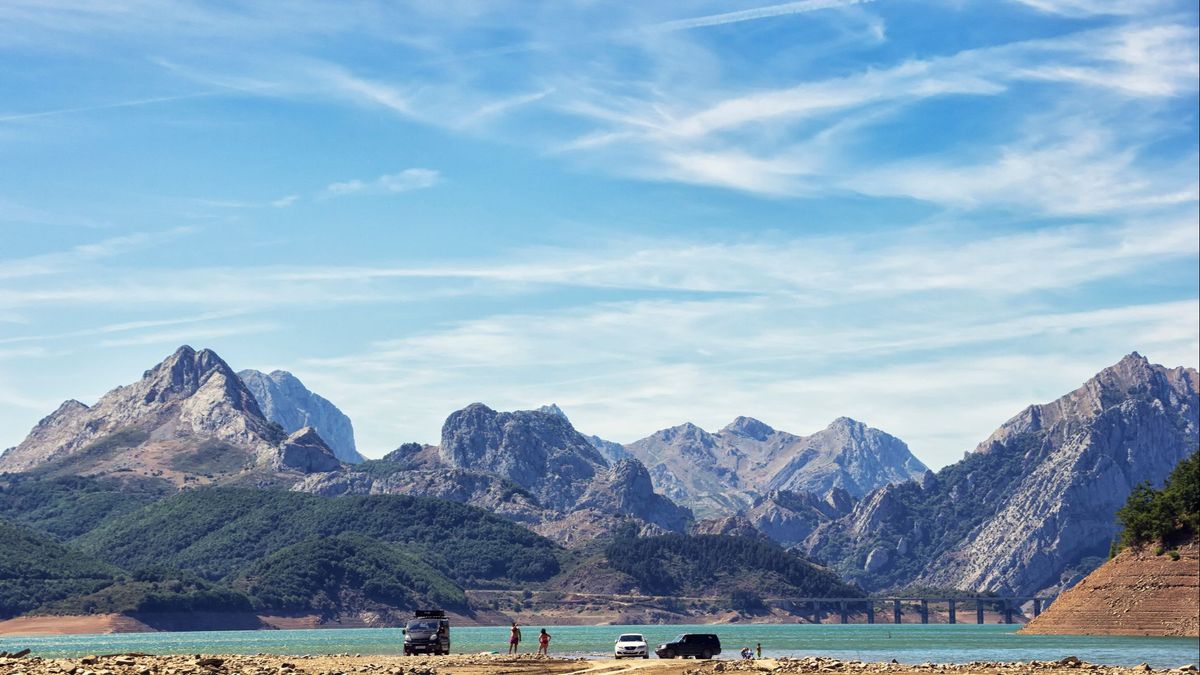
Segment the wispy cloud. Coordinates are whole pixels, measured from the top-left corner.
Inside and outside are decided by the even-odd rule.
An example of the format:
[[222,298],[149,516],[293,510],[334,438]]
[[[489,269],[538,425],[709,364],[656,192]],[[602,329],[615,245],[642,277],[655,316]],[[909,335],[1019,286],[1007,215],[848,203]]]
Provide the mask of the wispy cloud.
[[789,2],[748,9],[663,22],[654,26],[654,30],[667,31],[684,30],[757,20],[804,13],[826,9],[849,6],[873,1],[871,0],[802,0],[795,2]]
[[409,168],[397,173],[382,175],[375,179],[367,181],[356,179],[348,181],[332,183],[323,190],[322,196],[329,198],[360,194],[393,194],[429,188],[439,184],[442,175],[436,170],[424,168]]
[[1164,3],[1159,0],[1015,0],[1019,3],[1044,12],[1066,16],[1079,17],[1102,15],[1132,15],[1147,14],[1162,7]]
[[25,277],[58,274],[76,270],[76,266],[89,262],[110,258],[157,245],[180,237],[194,231],[186,226],[155,232],[147,232],[108,238],[92,243],[78,245],[66,251],[43,254],[21,258],[12,258],[0,261],[0,279],[13,279]]
[[164,345],[171,346],[192,341],[266,333],[280,330],[281,326],[274,322],[254,322],[240,324],[211,326],[178,330],[148,332],[126,337],[106,339],[100,342],[100,346],[109,348],[154,345]]

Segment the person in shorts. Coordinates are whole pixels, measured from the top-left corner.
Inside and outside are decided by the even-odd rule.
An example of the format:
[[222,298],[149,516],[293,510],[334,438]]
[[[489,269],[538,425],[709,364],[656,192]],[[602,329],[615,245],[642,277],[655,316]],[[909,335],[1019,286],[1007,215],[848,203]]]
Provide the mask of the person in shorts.
[[514,620],[511,625],[509,645],[509,654],[517,654],[520,641],[521,641],[521,632],[516,622]]

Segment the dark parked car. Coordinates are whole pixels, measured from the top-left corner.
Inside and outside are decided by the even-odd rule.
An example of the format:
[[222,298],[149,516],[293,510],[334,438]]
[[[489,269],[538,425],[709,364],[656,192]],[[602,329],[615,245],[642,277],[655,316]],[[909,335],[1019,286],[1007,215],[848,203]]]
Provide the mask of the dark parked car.
[[690,657],[708,659],[722,652],[719,639],[716,634],[682,634],[670,642],[660,645],[655,651],[659,658]]
[[404,635],[404,642],[403,649],[406,656],[423,652],[429,654],[450,654],[450,623],[443,610],[416,610],[413,618],[408,621],[403,631]]

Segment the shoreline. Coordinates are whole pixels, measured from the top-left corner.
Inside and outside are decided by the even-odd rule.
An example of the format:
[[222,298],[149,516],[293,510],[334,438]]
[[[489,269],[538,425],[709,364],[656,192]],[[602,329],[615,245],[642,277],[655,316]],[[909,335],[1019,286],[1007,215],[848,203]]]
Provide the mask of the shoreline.
[[[84,615],[46,615],[20,616],[0,621],[0,638],[41,636],[225,630],[263,631],[309,629],[399,628],[403,625],[380,621],[374,616],[366,615],[329,618],[313,614],[279,615],[275,614],[166,613],[156,614],[108,614]],[[607,612],[564,614],[557,612],[524,612],[516,615],[484,609],[471,615],[448,612],[454,626],[471,627],[504,627],[514,620],[523,625],[566,626],[594,626],[617,625],[646,626],[675,625],[839,625],[837,621],[813,622],[805,617],[780,613],[770,613],[757,616],[745,616],[730,612],[694,616],[680,615],[647,620],[646,616]],[[1000,614],[989,611],[984,624],[960,621],[959,625],[1003,625]],[[916,613],[909,613],[901,623],[878,622],[873,625],[921,625]],[[930,612],[930,624],[948,624],[948,618],[942,613]],[[851,615],[847,625],[867,625],[865,616]],[[1024,620],[1007,625],[1020,626]]]
[[890,675],[955,673],[962,675],[1026,675],[1035,671],[1043,675],[1063,675],[1085,671],[1098,675],[1142,675],[1151,672],[1196,674],[1195,664],[1156,670],[1148,666],[1114,667],[1090,664],[1070,656],[1053,662],[975,662],[964,664],[900,664],[896,662],[870,662],[814,657],[751,660],[717,659],[706,661],[675,659],[590,660],[577,658],[541,657],[526,654],[514,657],[487,654],[411,657],[397,656],[325,655],[286,656],[274,655],[176,655],[114,654],[76,658],[50,659],[27,655],[15,658],[0,655],[0,675],[154,675],[231,675],[238,672],[259,675],[478,675],[501,672],[510,675],[608,675],[618,673],[643,673],[647,675],[694,675],[729,672],[830,673],[886,673]]

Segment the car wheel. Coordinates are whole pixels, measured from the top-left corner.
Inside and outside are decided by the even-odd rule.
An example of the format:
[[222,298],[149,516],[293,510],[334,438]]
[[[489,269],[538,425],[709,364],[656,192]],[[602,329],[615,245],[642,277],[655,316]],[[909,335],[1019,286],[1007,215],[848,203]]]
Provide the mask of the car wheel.
[[705,650],[701,655],[700,659],[701,658],[705,660],[708,660],[712,658],[712,654],[710,650]]
[[642,658],[646,659],[650,658],[648,656],[648,654],[643,654]]
[[677,656],[676,655],[673,651],[669,650],[668,650],[663,653],[663,654],[662,658],[667,659],[673,659]]

